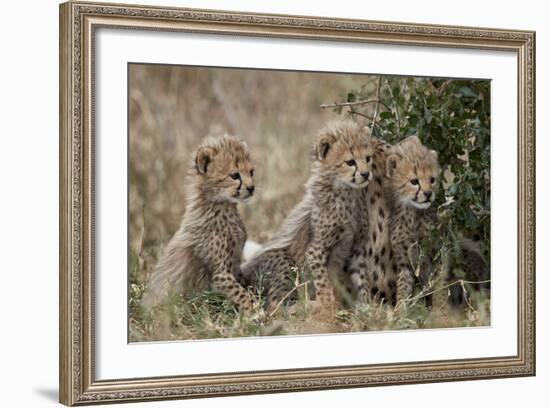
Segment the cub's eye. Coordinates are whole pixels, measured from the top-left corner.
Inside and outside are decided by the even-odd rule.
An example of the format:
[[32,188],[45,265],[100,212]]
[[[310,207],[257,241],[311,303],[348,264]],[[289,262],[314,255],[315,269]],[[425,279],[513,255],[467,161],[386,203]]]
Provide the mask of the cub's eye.
[[430,180],[430,181],[432,184],[435,183],[435,179],[433,176]]
[[356,164],[355,160],[349,160],[345,162],[347,163],[346,164],[349,166],[355,166]]
[[371,156],[366,156],[366,161],[368,164],[371,160]]
[[416,186],[417,185],[419,184],[419,180],[415,178],[415,179],[410,180],[410,182],[411,184]]
[[233,173],[229,176],[233,179],[236,180],[240,179],[240,174],[237,172]]
[[254,177],[254,169],[250,170],[250,176],[253,177]]

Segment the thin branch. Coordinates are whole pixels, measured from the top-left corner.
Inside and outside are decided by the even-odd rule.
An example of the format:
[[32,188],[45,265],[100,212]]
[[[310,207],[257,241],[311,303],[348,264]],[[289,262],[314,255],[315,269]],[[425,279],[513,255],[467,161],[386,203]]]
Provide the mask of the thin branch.
[[394,308],[397,309],[401,303],[409,302],[413,302],[420,299],[425,297],[436,293],[449,288],[457,284],[461,285],[463,289],[465,284],[479,284],[488,283],[492,280],[476,281],[470,281],[461,279],[450,283],[441,287],[428,292],[421,291],[418,295],[405,299],[400,299]]
[[[373,117],[372,119],[369,115],[366,115],[353,109],[350,109],[349,113],[348,111],[348,115],[355,115],[360,116],[366,119],[370,122],[372,122]],[[389,132],[393,135],[395,135],[395,133],[386,126],[381,123],[378,123],[375,125],[383,129],[388,132]]]
[[466,289],[463,281],[461,281],[460,284],[461,287],[463,292],[464,298],[470,311],[475,312],[477,311],[472,307],[472,306],[468,298],[468,293]]
[[397,101],[391,88],[388,83],[388,89],[392,98],[394,107],[395,108],[390,110],[394,112],[397,120],[397,132],[398,136],[401,136],[401,123],[399,111],[397,103]]
[[453,80],[446,80],[438,87],[437,87],[434,85],[432,80],[428,80],[427,82],[435,93],[436,93],[438,97],[441,96],[444,91],[452,84]]
[[446,80],[438,89],[437,87],[437,92],[438,96],[441,96],[444,91],[451,85],[453,81],[451,80]]
[[[373,118],[367,115],[357,111],[352,108],[350,108],[350,111],[346,114],[351,115],[355,115],[360,116],[368,120],[372,123],[373,122]],[[376,125],[384,130],[389,132],[394,135],[394,132],[389,129],[385,126],[379,123],[376,124]]]
[[376,123],[379,110],[380,101],[381,83],[382,76],[378,76],[376,88],[376,99],[377,101],[375,105],[374,112],[371,124],[372,124],[371,130],[372,128],[374,131],[374,126],[378,125]]
[[391,111],[392,109],[382,101],[379,99],[369,99],[367,100],[363,100],[352,102],[345,102],[329,104],[323,104],[319,106],[323,109],[341,107],[349,107],[374,103],[383,105],[388,111]]
[[357,111],[352,108],[350,108],[350,112],[349,110],[348,115],[355,115],[363,117],[367,119],[372,122],[373,119],[367,115]]

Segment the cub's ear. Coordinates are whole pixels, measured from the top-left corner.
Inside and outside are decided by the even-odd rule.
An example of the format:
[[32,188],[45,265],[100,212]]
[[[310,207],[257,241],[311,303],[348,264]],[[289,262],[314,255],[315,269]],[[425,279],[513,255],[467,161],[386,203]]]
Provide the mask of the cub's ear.
[[326,157],[331,147],[336,139],[335,135],[331,133],[322,133],[318,138],[315,145],[315,152],[317,160],[324,160]]
[[215,150],[210,147],[202,146],[197,150],[195,161],[196,168],[199,174],[207,174],[208,167],[212,160],[215,154]]
[[386,159],[386,176],[388,177],[392,177],[397,166],[397,164],[401,158],[398,154],[393,153],[389,155]]
[[437,168],[437,172],[439,175],[440,170],[438,156],[438,154],[436,150],[430,150],[429,153],[429,155],[433,162],[434,167]]

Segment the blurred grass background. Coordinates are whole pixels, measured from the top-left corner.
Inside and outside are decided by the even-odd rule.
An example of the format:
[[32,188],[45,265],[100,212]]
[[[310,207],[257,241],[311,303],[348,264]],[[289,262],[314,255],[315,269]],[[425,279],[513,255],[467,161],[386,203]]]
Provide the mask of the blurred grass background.
[[139,302],[145,283],[164,247],[178,228],[185,206],[185,191],[186,173],[196,148],[204,137],[232,134],[247,142],[255,164],[256,193],[253,201],[239,207],[251,241],[264,242],[275,232],[291,209],[302,197],[304,184],[309,174],[311,146],[320,129],[328,122],[341,116],[333,110],[322,110],[320,104],[345,100],[348,90],[362,88],[365,92],[374,91],[377,76],[276,71],[132,64],[129,70],[129,247],[130,259],[129,328],[131,341],[331,332],[358,330],[421,327],[449,327],[488,324],[488,313],[450,317],[448,311],[440,315],[431,313],[420,305],[414,316],[394,316],[394,312],[385,307],[379,310],[343,311],[326,322],[312,324],[305,310],[283,321],[258,321],[240,314],[232,307],[214,294],[200,296],[192,303],[175,298],[170,308],[161,315],[146,315]]
[[130,235],[132,248],[139,249],[142,233],[144,243],[160,245],[168,240],[178,227],[184,208],[184,187],[186,172],[194,151],[205,136],[231,134],[246,141],[252,153],[255,165],[257,195],[253,201],[241,208],[250,239],[263,243],[269,237],[296,202],[300,200],[309,171],[311,145],[318,132],[327,122],[338,117],[335,113],[318,108],[323,102],[342,99],[350,87],[358,87],[370,79],[365,76],[232,69],[200,68],[132,64],[130,70]]

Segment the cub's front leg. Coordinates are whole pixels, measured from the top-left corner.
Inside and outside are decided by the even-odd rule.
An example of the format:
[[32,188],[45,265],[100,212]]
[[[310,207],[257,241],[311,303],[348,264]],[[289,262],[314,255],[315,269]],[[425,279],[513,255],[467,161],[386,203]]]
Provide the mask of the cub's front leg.
[[397,304],[401,303],[412,296],[415,282],[414,273],[410,265],[408,254],[409,247],[411,243],[404,241],[394,243],[393,248],[395,256],[394,261],[398,271],[397,288],[397,293],[396,302]]
[[233,272],[234,264],[234,258],[230,250],[222,253],[220,257],[213,264],[213,270],[211,282],[212,289],[213,289],[223,294],[234,303],[238,305],[240,309],[246,312],[252,312],[256,307],[256,301],[251,295],[237,280]]
[[335,304],[335,298],[333,288],[329,278],[328,265],[332,249],[339,240],[343,232],[341,227],[335,226],[337,223],[333,224],[326,223],[315,229],[312,240],[306,251],[306,261],[312,274],[315,290],[316,300],[323,306],[331,306]]
[[360,232],[354,239],[352,248],[350,264],[349,263],[348,272],[350,276],[350,280],[356,297],[357,302],[366,304],[370,302],[370,290],[367,275],[367,254],[366,245],[367,239],[366,234]]

